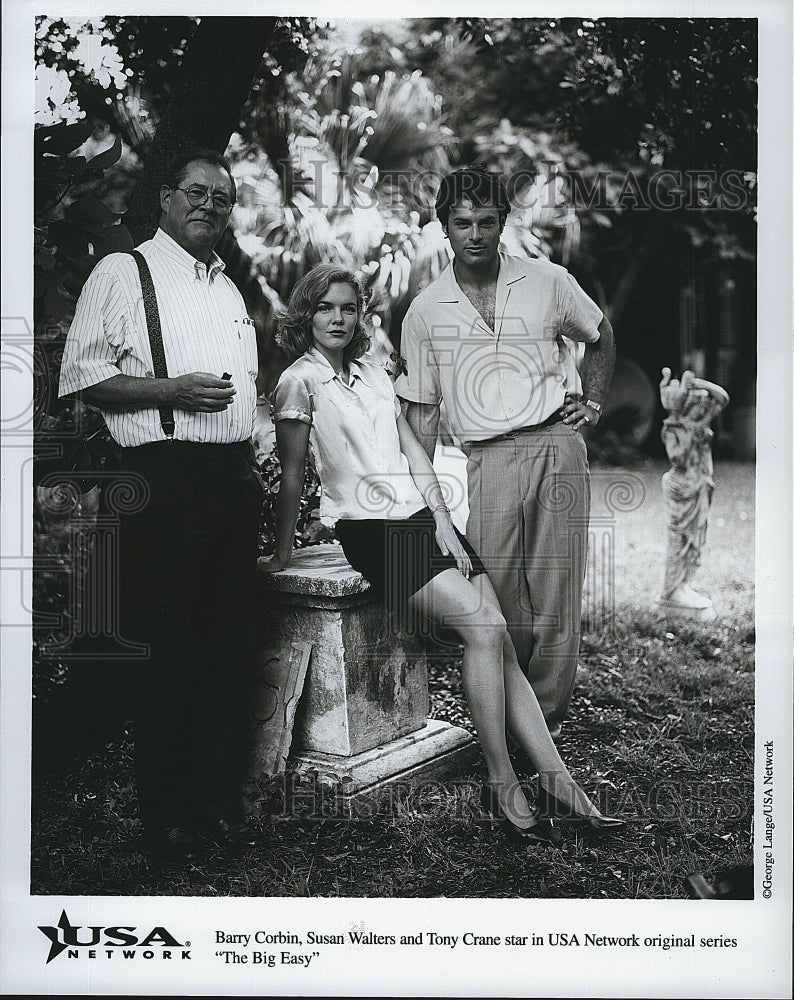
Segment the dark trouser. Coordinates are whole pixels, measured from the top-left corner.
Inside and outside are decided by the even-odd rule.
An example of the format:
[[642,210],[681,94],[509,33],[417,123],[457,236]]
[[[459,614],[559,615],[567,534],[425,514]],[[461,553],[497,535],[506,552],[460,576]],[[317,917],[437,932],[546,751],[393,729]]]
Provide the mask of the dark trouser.
[[499,599],[522,669],[527,675],[552,733],[558,732],[569,706],[577,668],[583,586],[587,553],[590,489],[586,446],[580,434],[561,422],[467,447],[470,512],[466,535],[481,557]]
[[140,476],[148,488],[147,502],[120,518],[121,633],[126,639],[149,644],[149,656],[142,664],[133,664],[136,775],[140,814],[145,826],[183,825],[239,815],[247,749],[245,698],[249,675],[257,546],[263,491],[249,442],[229,446],[165,442],[124,450],[121,471]]

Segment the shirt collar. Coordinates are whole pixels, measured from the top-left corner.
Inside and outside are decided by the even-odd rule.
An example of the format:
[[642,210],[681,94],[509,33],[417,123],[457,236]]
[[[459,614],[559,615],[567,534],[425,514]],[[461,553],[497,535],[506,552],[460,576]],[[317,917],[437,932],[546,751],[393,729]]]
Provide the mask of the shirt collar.
[[[523,271],[520,261],[511,255],[510,256],[501,244],[498,252],[499,264],[499,270],[497,280],[497,298],[501,299],[503,289],[517,281],[523,280],[526,276]],[[451,260],[440,276],[437,283],[437,303],[442,304],[460,303],[466,299],[456,280],[452,261]]]
[[[320,379],[323,384],[331,381],[335,378],[341,380],[325,356],[319,352],[316,348],[312,347],[307,351],[305,356],[320,369]],[[359,379],[371,387],[372,383],[370,375],[365,364],[358,358],[349,363],[351,379]]]
[[205,273],[208,281],[212,281],[215,276],[225,270],[225,264],[213,250],[207,267],[194,257],[162,229],[158,227],[151,243],[159,250],[173,263],[193,272],[197,279],[203,280]]
[[320,380],[322,384],[329,382],[338,377],[336,373],[327,358],[315,348],[311,347],[306,353],[305,357],[319,369]]
[[369,365],[362,359],[354,359],[350,364],[351,377],[359,379],[370,387],[374,387],[371,369]]

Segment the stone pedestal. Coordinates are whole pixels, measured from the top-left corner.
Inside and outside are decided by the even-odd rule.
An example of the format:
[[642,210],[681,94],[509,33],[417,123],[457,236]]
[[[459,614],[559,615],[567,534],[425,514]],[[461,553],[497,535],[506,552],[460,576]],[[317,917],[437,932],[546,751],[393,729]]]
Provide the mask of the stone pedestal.
[[659,613],[670,619],[686,619],[706,623],[716,620],[717,614],[710,599],[707,603],[686,603],[665,599],[660,596],[655,599],[655,607]]
[[[396,782],[445,777],[469,763],[475,753],[472,736],[463,729],[427,719],[429,702],[426,659],[420,644],[389,618],[382,603],[371,598],[369,584],[346,561],[339,544],[315,546],[296,552],[289,570],[262,578],[262,608],[258,639],[259,649],[290,649],[296,641],[311,644],[308,667],[295,718],[289,763],[299,773],[314,774],[321,784],[333,785],[347,802],[390,794]],[[253,761],[268,759],[268,754],[255,747]]]

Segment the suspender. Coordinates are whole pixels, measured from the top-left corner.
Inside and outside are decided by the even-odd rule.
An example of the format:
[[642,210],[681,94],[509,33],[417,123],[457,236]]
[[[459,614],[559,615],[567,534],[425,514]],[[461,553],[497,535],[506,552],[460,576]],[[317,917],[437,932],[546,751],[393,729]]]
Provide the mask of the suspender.
[[[159,313],[154,285],[147,262],[138,250],[129,251],[136,262],[139,273],[148,334],[153,363],[155,378],[167,378],[168,374],[164,351]],[[173,440],[175,427],[173,408],[162,405],[159,409],[161,425],[167,440]]]

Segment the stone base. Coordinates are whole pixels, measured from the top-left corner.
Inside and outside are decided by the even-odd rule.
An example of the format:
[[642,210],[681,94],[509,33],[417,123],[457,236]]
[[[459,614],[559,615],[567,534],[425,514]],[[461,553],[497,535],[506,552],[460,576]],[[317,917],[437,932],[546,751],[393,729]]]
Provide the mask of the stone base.
[[292,749],[309,749],[334,756],[350,757],[415,731],[426,724],[429,706],[426,655],[417,635],[411,635],[386,616],[384,604],[373,599],[368,582],[348,564],[338,542],[295,551],[290,568],[260,581],[265,593],[257,629],[258,649],[288,649],[296,640],[310,641],[312,649],[304,687],[295,719]]
[[465,729],[435,720],[429,720],[423,728],[366,751],[347,757],[310,750],[299,751],[290,758],[289,766],[302,775],[316,774],[316,779],[320,786],[333,787],[342,813],[347,815],[359,812],[362,807],[382,803],[398,790],[396,786],[443,780],[459,773],[476,759],[478,749],[473,737]]
[[711,603],[706,606],[699,607],[663,599],[658,597],[655,602],[656,609],[666,617],[675,618],[685,618],[689,620],[705,623],[714,621],[717,616],[715,609]]

